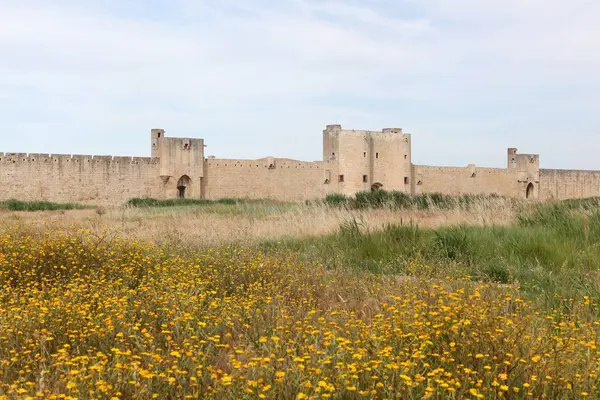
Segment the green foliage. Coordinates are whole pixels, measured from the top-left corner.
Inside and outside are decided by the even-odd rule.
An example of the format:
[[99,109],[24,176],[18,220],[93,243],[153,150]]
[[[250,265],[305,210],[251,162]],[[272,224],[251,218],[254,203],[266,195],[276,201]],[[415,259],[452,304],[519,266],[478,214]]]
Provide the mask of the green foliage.
[[[557,296],[568,297],[588,295],[600,300],[600,287],[597,283],[600,278],[600,203],[597,198],[548,204],[537,204],[523,210],[515,226],[461,226],[426,229],[404,224],[386,226],[379,230],[368,230],[360,220],[352,219],[342,224],[338,233],[318,238],[292,239],[282,242],[278,247],[271,247],[269,251],[292,251],[304,259],[336,269],[366,270],[378,274],[429,276],[440,278],[447,276],[467,276],[471,279],[497,282],[507,284],[517,284],[534,298],[540,298],[552,303]],[[462,196],[454,203],[447,203],[448,197],[415,196],[411,198],[412,205],[420,208],[433,204],[437,207],[446,207],[450,204],[467,204],[474,201],[472,197]],[[364,194],[357,197],[361,201],[370,198]],[[404,202],[407,197],[397,196]]]
[[324,203],[330,206],[338,207],[347,206],[350,199],[346,196],[342,194],[336,193],[332,194],[328,194],[325,198]]
[[214,200],[189,198],[164,199],[164,200],[152,198],[133,198],[126,203],[128,206],[141,208],[146,207],[169,207],[192,206],[204,206],[217,204],[226,205],[232,205],[261,202],[261,200],[238,199],[226,198]]
[[75,203],[57,203],[45,201],[22,201],[14,199],[9,199],[11,200],[0,201],[0,209],[3,209],[11,211],[42,211],[65,210],[84,209],[95,208],[92,206],[88,206]]
[[401,191],[387,191],[379,189],[379,190],[357,192],[352,196],[347,196],[339,193],[327,195],[322,202],[328,206],[349,209],[380,209],[385,208],[394,210],[407,209],[425,210],[430,209],[463,209],[467,210],[479,202],[484,202],[489,199],[500,198],[496,195],[472,195],[468,194],[458,197],[446,195],[439,193],[430,193],[413,196]]

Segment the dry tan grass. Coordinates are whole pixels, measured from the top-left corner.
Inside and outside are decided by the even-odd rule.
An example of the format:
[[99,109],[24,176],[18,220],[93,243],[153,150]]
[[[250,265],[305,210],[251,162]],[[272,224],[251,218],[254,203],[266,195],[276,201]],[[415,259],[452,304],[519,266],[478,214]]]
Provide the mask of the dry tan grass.
[[323,235],[336,232],[344,221],[355,219],[371,230],[376,230],[388,224],[413,224],[423,227],[433,228],[441,226],[462,224],[473,225],[505,225],[513,221],[515,212],[510,203],[502,199],[488,200],[474,205],[471,210],[430,210],[424,211],[410,210],[394,211],[386,209],[368,210],[352,210],[338,209],[320,205],[250,205],[167,208],[159,209],[129,208],[111,208],[100,214],[93,210],[52,211],[34,212],[5,212],[0,215],[0,220],[5,224],[25,223],[29,225],[55,225],[87,228],[97,232],[112,232],[146,241],[184,245],[216,245],[226,243],[253,243],[261,240],[285,237],[302,237]]

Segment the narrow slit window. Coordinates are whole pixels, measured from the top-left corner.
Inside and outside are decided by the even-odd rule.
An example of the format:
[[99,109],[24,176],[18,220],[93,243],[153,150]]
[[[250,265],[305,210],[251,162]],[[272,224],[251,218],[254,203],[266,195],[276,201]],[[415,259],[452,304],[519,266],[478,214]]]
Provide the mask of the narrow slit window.
[[379,156],[379,153],[376,153],[376,157],[378,160]]
[[367,183],[368,181],[368,177],[367,175],[363,175],[363,183]]
[[344,182],[344,175],[339,175],[339,177],[338,181],[340,182]]
[[408,177],[404,177],[404,184],[409,184],[409,178]]

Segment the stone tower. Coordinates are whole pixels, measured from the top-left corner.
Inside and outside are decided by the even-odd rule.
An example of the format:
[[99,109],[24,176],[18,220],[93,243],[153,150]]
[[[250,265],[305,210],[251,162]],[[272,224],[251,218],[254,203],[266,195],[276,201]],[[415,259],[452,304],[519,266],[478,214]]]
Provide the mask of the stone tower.
[[507,152],[507,169],[517,174],[518,189],[521,194],[519,197],[531,198],[539,198],[540,169],[539,164],[539,154],[518,154],[518,150],[515,148],[509,148]]
[[395,190],[412,193],[411,162],[411,139],[410,134],[404,134],[400,128],[386,128],[381,131],[345,130],[339,125],[328,125],[323,133],[323,159],[328,167],[326,175],[330,175],[330,183],[334,192],[350,194],[360,191],[376,189]]
[[163,184],[166,198],[185,197],[202,197],[202,179],[204,175],[204,139],[178,138],[166,137],[164,129],[151,129],[152,158],[159,158],[159,176]]
[[161,142],[164,141],[165,135],[165,130],[163,129],[152,129],[151,132],[151,146],[152,144],[151,153],[151,157],[154,158],[159,158],[160,156],[160,152]]

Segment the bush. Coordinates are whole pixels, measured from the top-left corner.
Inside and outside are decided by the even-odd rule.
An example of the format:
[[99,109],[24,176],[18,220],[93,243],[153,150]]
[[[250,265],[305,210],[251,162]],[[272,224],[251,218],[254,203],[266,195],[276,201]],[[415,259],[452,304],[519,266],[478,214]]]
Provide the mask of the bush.
[[349,202],[349,198],[346,196],[342,194],[336,193],[332,194],[329,194],[325,197],[324,202],[326,204],[333,207],[342,207],[347,206]]
[[390,191],[391,199],[390,197],[392,208],[403,209],[410,208],[412,204],[412,200],[411,196],[404,192],[398,191]]

